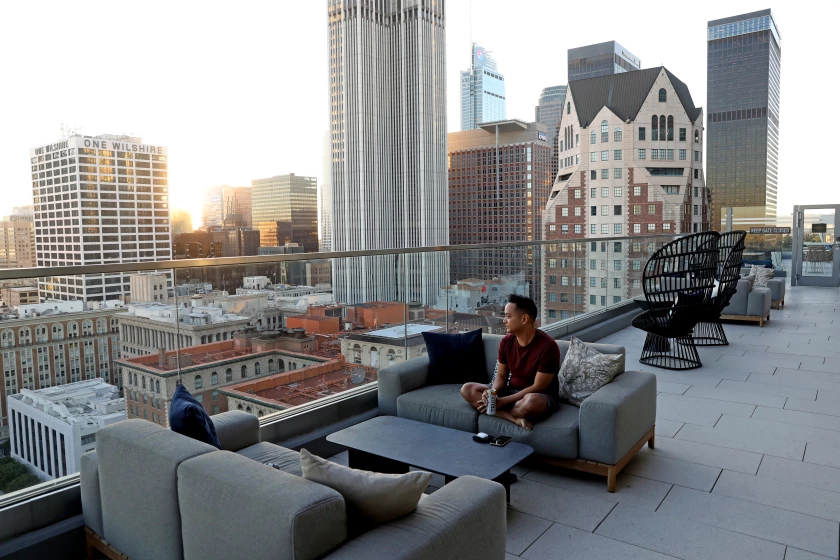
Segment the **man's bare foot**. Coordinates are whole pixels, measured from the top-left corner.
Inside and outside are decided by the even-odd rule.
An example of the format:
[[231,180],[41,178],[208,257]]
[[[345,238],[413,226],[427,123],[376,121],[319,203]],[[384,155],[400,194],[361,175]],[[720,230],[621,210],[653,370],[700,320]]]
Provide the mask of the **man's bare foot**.
[[533,425],[524,418],[517,418],[514,422],[514,423],[523,428],[527,430],[531,430]]

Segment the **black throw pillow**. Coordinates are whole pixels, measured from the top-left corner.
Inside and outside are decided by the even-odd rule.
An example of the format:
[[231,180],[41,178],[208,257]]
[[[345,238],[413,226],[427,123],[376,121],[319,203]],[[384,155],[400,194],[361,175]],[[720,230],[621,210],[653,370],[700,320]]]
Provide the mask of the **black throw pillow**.
[[427,385],[446,384],[460,384],[471,382],[488,383],[482,338],[482,331],[479,329],[461,334],[452,334],[432,332],[424,332],[423,335],[430,361]]

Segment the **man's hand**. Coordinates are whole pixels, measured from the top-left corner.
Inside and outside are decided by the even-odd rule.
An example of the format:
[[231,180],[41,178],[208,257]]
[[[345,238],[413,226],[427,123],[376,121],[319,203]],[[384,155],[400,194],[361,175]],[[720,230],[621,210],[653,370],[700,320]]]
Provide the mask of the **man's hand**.
[[[482,394],[481,399],[476,403],[478,412],[481,414],[485,413],[487,408],[488,399],[490,392],[489,390],[485,390]],[[498,398],[497,401],[498,403]]]

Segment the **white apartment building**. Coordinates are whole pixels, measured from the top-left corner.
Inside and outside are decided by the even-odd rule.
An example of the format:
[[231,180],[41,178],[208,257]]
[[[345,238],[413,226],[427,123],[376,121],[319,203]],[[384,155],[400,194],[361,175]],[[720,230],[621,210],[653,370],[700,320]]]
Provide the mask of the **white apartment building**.
[[[644,238],[651,235],[692,233],[708,229],[710,197],[704,182],[703,165],[703,109],[694,106],[688,87],[664,67],[573,81],[569,85],[559,131],[559,172],[543,214],[544,239],[557,241],[557,245],[549,245],[543,264],[544,293],[541,304],[543,324],[610,306],[640,292],[642,269],[654,246]],[[610,237],[635,237],[632,241],[607,241]]]
[[154,273],[144,273],[130,276],[130,299],[132,303],[163,303],[167,302],[169,298],[168,285],[168,277],[166,274]]
[[119,398],[119,389],[101,379],[91,379],[61,386],[37,390],[25,389],[7,399],[10,422],[10,439],[12,456],[31,467],[42,480],[49,480],[79,472],[81,455],[95,448],[96,432],[101,428],[126,418],[125,398]]
[[[445,8],[443,0],[404,0],[400,2],[369,2],[362,5],[342,0],[328,0],[330,82],[332,251],[391,249],[448,245],[449,240],[445,66]],[[417,301],[434,305],[439,286],[448,279],[445,253],[421,253],[401,258],[398,266],[393,255],[336,260],[332,273],[336,301],[352,304],[375,301]]]
[[[170,211],[168,201],[168,156],[166,147],[142,143],[140,138],[112,135],[90,137],[79,135],[30,149],[32,183],[35,211],[35,247],[37,266],[44,267],[155,261],[171,259]],[[38,282],[41,296],[48,299],[95,301],[119,299],[129,292],[129,272],[79,277],[45,277]]]

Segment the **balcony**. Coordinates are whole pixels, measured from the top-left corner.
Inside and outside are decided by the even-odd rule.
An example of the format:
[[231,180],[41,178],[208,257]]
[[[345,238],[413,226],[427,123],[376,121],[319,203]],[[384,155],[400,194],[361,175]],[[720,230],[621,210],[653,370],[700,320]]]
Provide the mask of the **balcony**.
[[[35,356],[14,372],[18,393],[30,382],[33,389],[101,376],[121,388],[128,416],[166,425],[168,399],[177,376],[212,414],[247,406],[259,419],[261,439],[295,449],[304,448],[340,463],[347,463],[347,451],[325,440],[328,434],[377,416],[377,371],[423,354],[423,330],[496,332],[499,306],[510,291],[537,296],[548,334],[619,345],[626,349],[627,370],[653,371],[657,379],[656,448],[643,448],[618,476],[616,493],[607,492],[602,478],[528,462],[518,465],[507,512],[507,558],[549,559],[571,557],[614,558],[837,558],[840,515],[840,366],[836,366],[840,296],[835,288],[788,287],[784,308],[772,310],[766,325],[726,322],[727,347],[699,348],[704,367],[686,372],[661,371],[638,362],[645,334],[628,325],[638,311],[631,299],[641,293],[634,283],[635,265],[672,236],[573,240],[564,248],[542,243],[344,255],[323,254],[347,273],[349,289],[364,281],[368,300],[346,303],[324,288],[290,288],[280,280],[295,278],[312,254],[55,269],[42,272],[51,288],[63,285],[59,279],[87,273],[86,281],[138,272],[151,273],[173,287],[159,306],[171,306],[172,313],[138,314],[132,302],[92,304],[84,310],[43,307],[31,321],[31,339],[19,333],[21,319],[9,316],[0,322],[0,332],[14,320],[14,339],[2,349]],[[83,558],[85,554],[78,475],[70,474],[0,496],[0,553],[14,557]],[[189,314],[202,306],[224,311],[208,325],[190,325]],[[67,346],[63,363],[50,354],[49,370],[39,369],[39,347]],[[382,262],[390,263],[389,278],[352,274]],[[271,283],[235,294],[245,277],[265,276]],[[494,262],[507,271],[514,256],[521,263],[519,275],[492,275]],[[452,272],[456,266],[479,267],[480,278]],[[33,271],[3,271],[3,279],[33,275]],[[429,494],[444,486],[443,477],[435,474]],[[93,341],[92,362],[85,360],[87,340]],[[102,338],[111,354],[98,354]],[[44,335],[36,328],[39,320],[48,327]],[[442,268],[413,268],[443,262]]]

